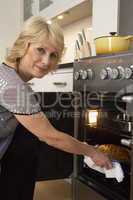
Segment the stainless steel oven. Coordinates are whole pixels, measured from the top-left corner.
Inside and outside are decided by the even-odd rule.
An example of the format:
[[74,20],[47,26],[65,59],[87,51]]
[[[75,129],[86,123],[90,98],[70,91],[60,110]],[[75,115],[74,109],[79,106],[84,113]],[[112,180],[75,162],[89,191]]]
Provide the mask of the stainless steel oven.
[[75,99],[74,103],[75,111],[75,118],[74,131],[75,137],[89,144],[94,145],[101,150],[111,155],[111,159],[115,159],[120,163],[124,173],[124,179],[120,184],[114,178],[108,179],[102,174],[88,167],[84,162],[83,156],[75,156],[74,161],[73,191],[73,200],[89,199],[96,200],[133,200],[133,52],[128,52],[126,53],[118,54],[107,56],[101,56],[86,58],[74,63],[74,89]]

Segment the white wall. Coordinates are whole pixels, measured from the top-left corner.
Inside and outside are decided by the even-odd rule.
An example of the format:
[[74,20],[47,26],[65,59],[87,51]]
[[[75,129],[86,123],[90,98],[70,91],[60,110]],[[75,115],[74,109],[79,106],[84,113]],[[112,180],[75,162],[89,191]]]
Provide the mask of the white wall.
[[62,59],[62,63],[74,62],[72,61],[74,61],[75,51],[74,53],[75,42],[77,38],[78,40],[77,34],[82,31],[83,27],[84,28],[86,35],[87,39],[91,44],[92,42],[92,30],[90,30],[92,22],[92,18],[90,17],[86,17],[88,18],[84,18],[73,23],[64,27],[63,26],[63,30],[65,41],[66,51]]
[[18,32],[19,32],[21,23],[22,21],[22,13],[21,8],[22,10],[20,3],[21,0],[1,0],[0,5],[0,62],[3,61],[4,57],[6,53],[6,48],[10,47],[12,43],[16,37]]

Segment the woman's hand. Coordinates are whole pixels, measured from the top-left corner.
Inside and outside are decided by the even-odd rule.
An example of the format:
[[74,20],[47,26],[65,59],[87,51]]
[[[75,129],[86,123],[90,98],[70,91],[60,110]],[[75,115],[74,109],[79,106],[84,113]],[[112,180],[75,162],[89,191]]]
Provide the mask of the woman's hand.
[[90,151],[88,156],[90,156],[94,163],[99,166],[101,167],[105,167],[107,169],[111,169],[112,168],[112,164],[110,160],[106,154],[99,151],[99,150],[92,146],[90,146]]

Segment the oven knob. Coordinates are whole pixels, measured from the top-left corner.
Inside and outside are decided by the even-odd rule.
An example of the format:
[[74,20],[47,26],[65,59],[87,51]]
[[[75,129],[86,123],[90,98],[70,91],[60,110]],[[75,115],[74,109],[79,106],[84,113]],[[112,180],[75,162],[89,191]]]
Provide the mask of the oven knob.
[[94,77],[94,71],[91,69],[87,69],[87,75],[89,80],[92,80]]
[[125,79],[131,79],[133,75],[133,71],[132,68],[128,67],[126,67],[125,70]]
[[77,80],[80,78],[80,74],[77,70],[74,74],[74,79]]
[[119,72],[117,68],[113,68],[110,74],[110,79],[114,80],[119,78]]
[[119,72],[119,77],[120,79],[124,79],[125,77],[125,71],[123,67],[122,66],[118,66],[117,68]]
[[100,72],[100,79],[103,80],[107,79],[108,77],[108,71],[106,69],[102,69]]
[[[116,77],[115,73],[117,72],[110,67],[107,67],[106,69],[107,71],[107,75],[108,73],[107,79],[115,79],[115,75]],[[113,73],[113,71],[114,71],[114,72]]]
[[85,79],[85,75],[83,74],[85,74],[84,71],[85,70],[79,70],[79,78],[83,80]]
[[80,72],[80,76],[82,80],[84,80],[88,78],[88,74],[86,70],[81,70]]

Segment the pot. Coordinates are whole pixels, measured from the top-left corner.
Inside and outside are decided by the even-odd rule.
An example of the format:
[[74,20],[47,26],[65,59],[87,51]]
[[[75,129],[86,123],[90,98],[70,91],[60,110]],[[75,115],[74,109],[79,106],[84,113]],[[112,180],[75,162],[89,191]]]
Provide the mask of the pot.
[[109,33],[112,35],[108,36],[104,36],[96,38],[95,41],[96,53],[97,55],[104,54],[109,54],[121,52],[130,50],[131,42],[133,39],[133,35],[129,36],[122,36],[116,35],[116,33],[114,32]]

